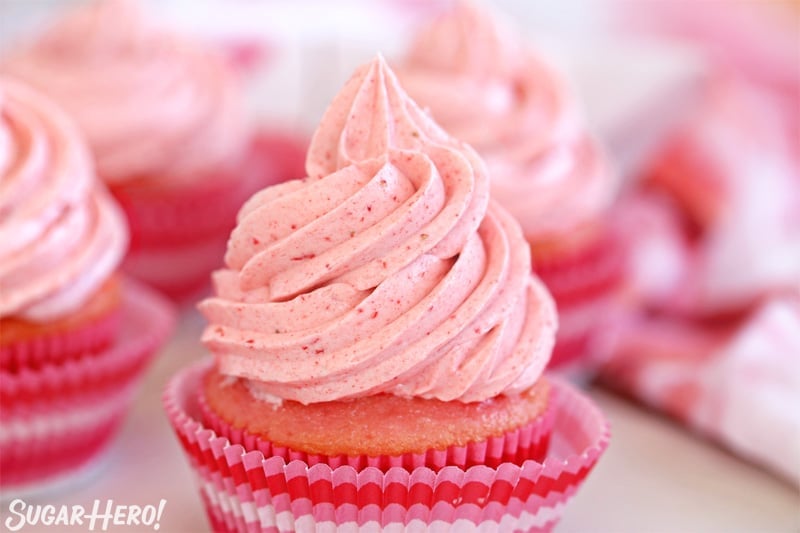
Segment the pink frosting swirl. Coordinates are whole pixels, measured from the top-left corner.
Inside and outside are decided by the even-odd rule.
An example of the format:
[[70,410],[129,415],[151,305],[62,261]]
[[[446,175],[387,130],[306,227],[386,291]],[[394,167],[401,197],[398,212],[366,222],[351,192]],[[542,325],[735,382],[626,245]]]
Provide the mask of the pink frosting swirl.
[[454,136],[472,145],[486,161],[490,171],[492,196],[518,218],[528,238],[566,231],[595,217],[608,207],[616,191],[616,179],[607,169],[597,146],[585,132],[580,115],[564,82],[557,72],[525,46],[503,20],[469,2],[462,1],[419,32],[397,73],[411,96],[422,105],[429,107],[435,120]]
[[132,0],[95,1],[67,14],[37,40],[13,53],[2,66],[3,70],[29,83],[49,95],[73,115],[87,139],[95,157],[99,175],[109,184],[118,184],[137,179],[164,179],[164,185],[200,179],[208,169],[224,163],[242,149],[244,130],[236,83],[221,57],[186,40],[168,33],[149,21],[140,10],[140,2]]
[[500,207],[489,202],[486,170],[471,148],[450,138],[408,98],[381,57],[358,69],[329,107],[312,141],[307,160],[308,177],[262,190],[242,208],[226,254],[227,268],[214,274],[217,296],[202,302],[201,309],[210,321],[202,339],[218,359],[221,372],[249,379],[254,394],[309,403],[382,393],[469,402],[525,390],[538,379],[550,356],[556,324],[554,304],[540,282],[530,275],[530,256],[518,224]]
[[127,229],[121,212],[95,177],[90,157],[75,127],[60,110],[40,95],[14,81],[0,77],[0,317],[15,317],[38,322],[54,319],[78,309],[118,266],[127,245]]

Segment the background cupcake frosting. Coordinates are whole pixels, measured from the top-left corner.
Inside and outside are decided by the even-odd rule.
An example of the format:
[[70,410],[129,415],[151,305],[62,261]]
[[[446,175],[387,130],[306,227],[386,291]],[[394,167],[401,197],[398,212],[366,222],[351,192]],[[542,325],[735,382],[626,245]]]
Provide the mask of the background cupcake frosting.
[[246,203],[230,240],[226,261],[228,268],[215,274],[218,297],[207,300],[200,306],[210,321],[203,340],[218,358],[221,372],[255,380],[250,386],[262,394],[309,403],[385,392],[445,400],[476,401],[529,388],[540,376],[552,347],[556,322],[553,302],[540,283],[531,277],[529,252],[517,224],[497,205],[488,203],[485,169],[470,148],[448,137],[408,98],[381,58],[359,69],[331,105],[313,139],[306,167],[311,177],[264,190]]
[[421,29],[416,35],[407,54],[398,67],[398,75],[412,97],[430,110],[435,120],[454,136],[472,145],[486,161],[491,173],[492,196],[519,220],[527,237],[532,238],[568,230],[600,214],[609,207],[616,193],[616,179],[587,132],[576,100],[558,71],[531,49],[501,15],[472,2],[461,1]]
[[0,68],[47,93],[74,117],[86,137],[95,157],[99,176],[109,184],[120,184],[148,178],[163,180],[163,185],[177,184],[202,178],[205,170],[223,164],[243,150],[245,130],[236,81],[220,55],[158,25],[136,0],[94,1],[66,14],[37,39],[17,49],[1,64]]
[[44,97],[8,78],[0,78],[0,317],[15,317],[38,322],[50,320],[77,310],[100,286],[119,265],[127,245],[127,228],[122,214],[103,187],[96,182],[91,159],[75,126]]

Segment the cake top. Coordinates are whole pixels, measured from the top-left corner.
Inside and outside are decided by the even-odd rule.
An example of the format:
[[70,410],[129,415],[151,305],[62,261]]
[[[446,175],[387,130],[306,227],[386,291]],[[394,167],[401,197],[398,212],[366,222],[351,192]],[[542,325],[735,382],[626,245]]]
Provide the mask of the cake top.
[[216,295],[199,306],[210,322],[202,339],[216,357],[222,373],[247,379],[251,390],[257,397],[311,403],[383,393],[468,402],[526,390],[539,378],[553,346],[556,323],[554,303],[539,281],[531,276],[530,255],[517,222],[489,199],[485,165],[470,147],[448,136],[405,93],[383,59],[379,57],[356,71],[326,111],[308,151],[308,177],[263,189],[242,207],[228,246],[226,268],[214,274]]
[[608,207],[616,192],[616,177],[609,172],[597,147],[588,135],[575,100],[562,76],[523,41],[500,15],[471,2],[462,1],[419,30],[405,58],[398,67],[398,76],[412,97],[424,107],[429,108],[434,119],[454,136],[472,145],[486,161],[490,170],[492,195],[519,220],[526,235],[533,238],[567,231],[591,219]]
[[0,77],[0,318],[11,317],[40,322],[55,319],[77,310],[100,286],[118,266],[127,245],[127,227],[120,212],[102,185],[97,181],[88,151],[74,125],[61,110],[43,96],[11,79]]
[[15,49],[2,65],[1,70],[27,82],[50,96],[76,119],[96,159],[98,173],[106,183],[115,184],[138,180],[157,180],[165,185],[201,179],[204,171],[222,164],[241,150],[244,142],[244,121],[239,105],[239,92],[233,75],[221,57],[197,43],[169,32],[148,18],[137,0],[98,0],[81,6],[66,14],[35,40]]

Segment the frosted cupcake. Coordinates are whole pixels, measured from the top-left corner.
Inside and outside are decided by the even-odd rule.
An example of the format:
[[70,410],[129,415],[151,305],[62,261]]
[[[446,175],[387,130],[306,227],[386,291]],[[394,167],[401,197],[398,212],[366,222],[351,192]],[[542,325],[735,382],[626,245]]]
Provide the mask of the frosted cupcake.
[[485,166],[470,147],[448,136],[406,95],[381,57],[359,68],[332,103],[313,138],[307,158],[308,177],[259,191],[241,210],[225,256],[226,267],[213,275],[216,295],[200,304],[209,324],[202,339],[215,358],[178,373],[165,392],[165,406],[176,431],[205,488],[203,495],[213,529],[234,531],[303,530],[352,524],[361,527],[455,527],[550,528],[607,443],[607,428],[601,415],[588,400],[562,382],[541,377],[555,339],[555,307],[544,286],[530,273],[530,254],[517,222],[489,198]]
[[0,332],[0,488],[5,489],[48,481],[66,475],[88,462],[105,446],[120,423],[132,399],[144,368],[170,329],[172,311],[168,304],[151,292],[116,273],[128,240],[124,216],[103,186],[96,179],[89,154],[72,122],[47,99],[15,81],[0,77]]
[[236,214],[244,200],[261,187],[285,178],[291,164],[269,152],[276,139],[257,135],[246,126],[240,103],[241,97],[237,79],[223,57],[157,25],[142,12],[140,2],[128,0],[95,1],[66,14],[36,40],[13,51],[1,68],[50,95],[74,117],[91,147],[99,175],[123,207],[131,227],[131,245],[124,270],[176,298],[192,294],[207,282],[209,272],[217,267]]
[[534,268],[552,293],[558,305],[560,326],[552,367],[574,362],[581,367],[591,329],[622,279],[622,268],[618,243],[607,222],[608,210],[616,194],[617,182],[593,139],[586,131],[575,102],[558,73],[533,52],[495,15],[468,2],[458,2],[455,7],[419,31],[397,73],[411,96],[430,111],[434,119],[449,133],[473,146],[486,161],[491,178],[491,195],[517,219],[531,248]]

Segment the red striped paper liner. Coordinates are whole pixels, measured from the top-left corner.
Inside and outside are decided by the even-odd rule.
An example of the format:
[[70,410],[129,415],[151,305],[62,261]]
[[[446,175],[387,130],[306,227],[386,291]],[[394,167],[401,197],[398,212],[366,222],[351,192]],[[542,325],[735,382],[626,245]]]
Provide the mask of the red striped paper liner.
[[71,330],[53,333],[0,346],[0,369],[11,372],[17,372],[24,368],[38,368],[49,363],[57,363],[90,353],[95,353],[108,346],[116,335],[120,326],[120,312],[115,310],[100,318]]
[[616,230],[608,227],[595,239],[581,248],[562,254],[554,254],[548,257],[537,256],[534,260],[534,270],[546,285],[561,306],[577,304],[605,295],[617,288],[623,278],[625,268],[623,243]]
[[602,363],[602,356],[596,348],[597,338],[612,323],[622,310],[622,285],[620,291],[590,300],[578,305],[558,307],[559,327],[556,336],[556,341],[548,368],[564,376],[579,377],[584,380],[592,378]]
[[321,462],[335,468],[346,464],[360,470],[369,466],[385,470],[395,466],[410,469],[424,466],[436,470],[449,466],[465,468],[480,464],[494,467],[504,462],[521,462],[527,459],[543,460],[546,455],[553,423],[554,410],[550,403],[543,414],[522,427],[497,437],[492,437],[485,441],[472,443],[465,446],[451,446],[444,450],[429,450],[424,453],[408,453],[394,456],[388,455],[373,457],[365,455],[345,455],[331,456],[320,454],[310,454],[278,445],[253,435],[242,429],[233,427],[213,411],[207,403],[203,395],[199,393],[198,400],[203,424],[215,431],[217,435],[224,437],[232,444],[239,444],[250,450],[259,450],[265,457],[278,456],[289,462],[293,460],[300,460],[312,466]]
[[587,331],[582,334],[570,336],[566,336],[562,335],[558,337],[557,343],[554,347],[550,362],[547,367],[551,370],[570,375],[573,373],[580,375],[586,370],[587,363],[582,363],[581,359],[588,357],[588,352],[590,348],[590,333]]
[[209,177],[203,183],[170,191],[169,189],[146,191],[118,188],[112,191],[124,210],[131,228],[131,246],[122,268],[127,274],[148,284],[177,302],[183,302],[195,296],[208,285],[210,274],[214,269],[221,267],[228,237],[234,227],[237,213],[246,200],[260,189],[290,178],[302,177],[294,174],[303,167],[305,141],[263,130],[254,136],[247,152],[240,162]]
[[306,153],[311,140],[300,135],[286,131],[261,129],[252,141],[255,147],[254,153],[256,157],[266,161],[260,167],[266,167],[268,163],[270,168],[274,169],[275,175],[267,178],[270,183],[277,183],[291,179],[302,178],[306,176],[305,167]]
[[26,368],[18,373],[0,372],[0,489],[18,489],[33,484],[40,485],[81,467],[103,450],[121,423],[131,403],[147,365],[172,329],[174,314],[170,305],[154,292],[130,280],[124,280],[120,331],[113,343],[101,352],[92,356],[66,361],[60,364],[48,364],[39,369]]
[[253,137],[247,149],[240,159],[220,169],[189,185],[170,188],[166,182],[164,187],[147,189],[134,186],[112,187],[112,192],[127,216],[131,230],[130,250],[178,247],[223,235],[227,236],[235,225],[236,215],[245,201],[260,189],[297,176],[293,175],[297,162],[284,160],[297,157],[297,150],[290,147],[289,142],[264,131]]
[[212,363],[205,361],[183,370],[170,381],[164,393],[164,405],[170,421],[195,473],[213,531],[257,532],[357,530],[361,531],[454,530],[549,531],[558,521],[565,507],[608,445],[609,429],[604,416],[590,400],[571,386],[557,378],[551,378],[554,422],[550,448],[544,461],[505,462],[493,467],[479,464],[466,469],[448,465],[436,471],[427,467],[406,468],[394,466],[384,470],[370,466],[357,469],[349,465],[333,466],[322,463],[312,465],[300,460],[285,461],[281,456],[265,457],[260,450],[248,450],[240,444],[233,444],[202,424],[197,392],[201,387],[201,378]]
[[144,192],[122,187],[111,189],[115,197],[123,208],[131,229],[130,250],[146,249],[153,247],[166,247],[204,240],[209,235],[215,235],[233,228],[238,210],[245,201],[262,186],[254,169],[235,175],[230,171],[219,173],[198,184],[179,188]]
[[534,270],[554,297],[559,311],[559,329],[554,349],[548,368],[553,369],[570,367],[577,368],[585,366],[585,371],[591,371],[595,365],[589,352],[590,338],[597,322],[587,315],[592,315],[596,318],[602,317],[604,304],[612,299],[623,287],[625,272],[624,247],[618,233],[613,228],[605,228],[604,233],[595,240],[582,248],[563,255],[555,255],[545,258],[537,257],[534,261]]
[[193,299],[199,298],[201,292],[210,286],[210,272],[223,266],[223,260],[230,231],[227,230],[213,237],[209,236],[206,240],[189,243],[179,246],[157,247],[130,251],[123,261],[122,268],[124,272],[154,288],[177,303],[188,303]]

